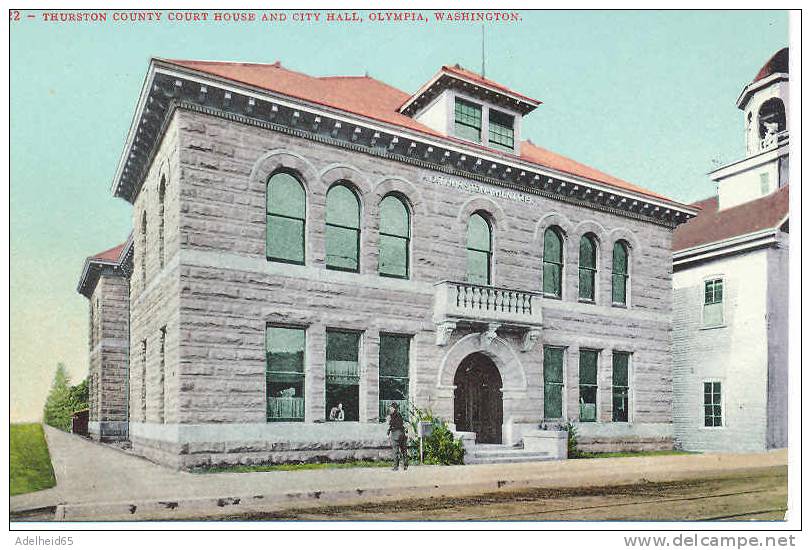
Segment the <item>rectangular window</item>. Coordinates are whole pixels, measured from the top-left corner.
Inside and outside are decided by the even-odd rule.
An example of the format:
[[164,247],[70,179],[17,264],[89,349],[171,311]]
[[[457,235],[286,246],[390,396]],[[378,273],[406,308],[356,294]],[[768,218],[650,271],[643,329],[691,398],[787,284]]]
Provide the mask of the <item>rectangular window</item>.
[[355,272],[359,272],[359,263],[360,231],[357,229],[327,224],[326,231],[327,267],[330,269]]
[[489,142],[492,147],[509,152],[514,152],[514,116],[491,109],[489,111]]
[[612,420],[615,422],[629,422],[629,364],[630,354],[623,352],[614,352],[612,356]]
[[563,385],[564,387],[563,373],[564,349],[555,347],[544,346],[543,367],[544,391],[544,419],[558,419],[563,417]]
[[722,421],[721,382],[704,382],[703,387],[704,390],[703,395],[704,427],[722,427]]
[[707,327],[723,325],[723,279],[714,279],[705,281],[704,288],[703,325]]
[[266,326],[266,418],[268,422],[304,422],[304,371],[306,334],[304,329]]
[[359,355],[360,333],[353,332],[331,331],[327,330],[326,338],[326,420],[336,420],[359,421]]
[[593,422],[597,420],[597,377],[599,352],[595,350],[580,350],[579,357],[579,420],[582,422]]
[[482,110],[481,106],[472,103],[456,97],[455,104],[455,135],[461,138],[477,142],[481,142]]
[[765,195],[769,193],[770,188],[769,181],[769,173],[761,173],[760,175],[761,195]]
[[401,335],[381,334],[379,352],[379,419],[382,423],[387,417],[389,404],[393,401],[397,402],[402,415],[407,418],[409,409],[408,405],[409,385],[409,357],[410,337]]

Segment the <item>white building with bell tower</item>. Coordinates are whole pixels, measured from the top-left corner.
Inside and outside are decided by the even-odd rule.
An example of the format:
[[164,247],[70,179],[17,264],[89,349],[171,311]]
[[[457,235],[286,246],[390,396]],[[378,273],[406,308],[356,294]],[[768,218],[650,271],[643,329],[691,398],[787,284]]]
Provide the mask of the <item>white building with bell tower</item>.
[[746,157],[716,169],[708,175],[717,185],[717,194],[692,205],[702,209],[698,216],[675,230],[673,244],[673,392],[674,439],[677,446],[690,451],[756,451],[784,447],[788,445],[788,313],[789,191],[789,50],[785,48],[775,53],[739,95],[736,106],[744,112]]

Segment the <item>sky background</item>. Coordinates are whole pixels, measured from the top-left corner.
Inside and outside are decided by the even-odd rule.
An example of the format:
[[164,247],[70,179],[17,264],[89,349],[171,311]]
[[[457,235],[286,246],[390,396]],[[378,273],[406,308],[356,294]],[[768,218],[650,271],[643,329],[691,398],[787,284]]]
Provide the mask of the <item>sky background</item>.
[[[458,63],[477,72],[481,70],[481,23],[293,23],[289,15],[287,23],[180,23],[163,20],[156,23],[116,23],[109,9],[107,23],[43,23],[37,10],[10,25],[11,136],[10,235],[11,267],[11,421],[38,419],[58,361],[66,364],[74,384],[87,375],[87,300],[75,291],[85,257],[124,242],[132,225],[130,204],[112,197],[110,186],[151,56],[172,58],[274,62],[279,59],[285,67],[314,75],[368,75],[412,93],[444,64]],[[706,172],[744,156],[743,118],[734,100],[772,54],[789,43],[787,12],[749,11],[542,12],[522,12],[521,23],[486,23],[486,76],[544,103],[523,122],[523,136],[541,146],[677,200],[691,202],[715,193]]]

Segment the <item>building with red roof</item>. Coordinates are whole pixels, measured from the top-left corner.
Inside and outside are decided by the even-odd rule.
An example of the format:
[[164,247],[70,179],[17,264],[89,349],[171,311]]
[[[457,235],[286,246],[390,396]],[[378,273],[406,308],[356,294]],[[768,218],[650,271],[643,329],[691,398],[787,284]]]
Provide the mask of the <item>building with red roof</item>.
[[[78,290],[90,298],[92,326],[115,327],[126,318],[126,337],[91,339],[95,346],[128,342],[126,384],[94,384],[98,406],[91,409],[90,432],[121,434],[120,407],[133,451],[178,468],[230,463],[381,458],[389,454],[384,422],[393,401],[406,416],[418,406],[446,419],[468,448],[468,462],[560,459],[566,432],[539,428],[576,423],[583,449],[669,449],[673,444],[670,374],[670,254],[673,229],[696,215],[699,210],[545,149],[523,135],[523,120],[543,105],[538,100],[456,65],[446,65],[412,94],[367,76],[312,76],[273,64],[160,59],[151,60],[111,188],[114,195],[132,204],[133,233],[127,246],[89,259]],[[114,264],[127,272],[128,300],[103,275]],[[119,372],[119,362],[102,360],[93,372]]]
[[781,50],[770,59],[745,88],[738,102],[746,123],[746,157],[712,171],[709,176],[717,184],[718,194],[694,204],[700,214],[675,230],[673,239],[674,285],[673,359],[674,425],[677,443],[684,449],[702,451],[757,451],[788,446],[788,285],[790,185],[787,113],[789,91],[788,49]]

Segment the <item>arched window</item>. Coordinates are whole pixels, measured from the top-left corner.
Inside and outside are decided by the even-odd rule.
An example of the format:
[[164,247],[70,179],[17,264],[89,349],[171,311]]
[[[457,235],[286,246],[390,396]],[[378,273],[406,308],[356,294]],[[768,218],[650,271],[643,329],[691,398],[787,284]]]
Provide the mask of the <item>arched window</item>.
[[304,264],[305,234],[305,192],[303,186],[293,175],[283,172],[279,172],[270,177],[267,186],[266,223],[266,256],[267,260],[299,264]]
[[358,198],[350,188],[343,184],[339,184],[332,187],[327,194],[326,231],[326,267],[330,269],[355,272],[359,272],[360,224],[360,206]]
[[146,265],[147,243],[147,215],[145,209],[142,214],[141,227],[141,236],[140,259],[140,272],[142,289],[146,287]]
[[625,305],[627,298],[627,287],[629,275],[628,264],[628,245],[622,241],[615,241],[613,248],[612,273],[612,303]]
[[563,249],[563,240],[560,231],[556,228],[547,228],[544,234],[543,267],[543,291],[545,295],[558,298],[562,296]]
[[469,220],[467,235],[467,281],[472,283],[486,285],[491,284],[492,237],[490,224],[480,213],[474,213]]
[[596,238],[591,233],[581,236],[579,248],[579,286],[578,295],[579,299],[593,302],[595,299],[595,285],[597,266],[597,249]]
[[410,223],[408,209],[402,200],[394,195],[388,195],[380,202],[380,233],[379,256],[379,273],[383,276],[403,278],[409,278],[409,255]]
[[164,267],[165,263],[165,239],[164,235],[165,217],[165,209],[164,205],[165,201],[166,181],[165,176],[162,175],[158,191],[159,203],[159,258],[161,271]]
[[759,134],[761,142],[761,148],[766,149],[777,145],[779,137],[786,129],[786,122],[785,107],[782,101],[777,98],[771,98],[763,103],[758,112]]

